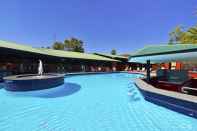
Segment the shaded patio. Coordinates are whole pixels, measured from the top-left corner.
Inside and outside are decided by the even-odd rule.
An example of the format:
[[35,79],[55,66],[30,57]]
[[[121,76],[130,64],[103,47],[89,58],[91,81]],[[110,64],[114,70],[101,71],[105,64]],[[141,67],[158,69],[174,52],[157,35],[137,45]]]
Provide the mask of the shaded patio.
[[[195,62],[197,57],[197,45],[189,44],[177,44],[175,45],[168,45],[152,46],[148,46],[140,50],[133,54],[129,58],[129,62],[137,62],[146,64],[146,77],[142,79],[137,79],[135,82],[141,92],[146,100],[153,103],[167,108],[186,115],[197,118],[197,85],[196,68],[194,65],[194,69],[184,69],[186,68],[172,69],[171,66],[172,62]],[[152,76],[151,74],[153,66],[157,64],[164,64],[162,63],[169,64],[169,68],[165,69],[159,68],[155,69],[156,76]]]

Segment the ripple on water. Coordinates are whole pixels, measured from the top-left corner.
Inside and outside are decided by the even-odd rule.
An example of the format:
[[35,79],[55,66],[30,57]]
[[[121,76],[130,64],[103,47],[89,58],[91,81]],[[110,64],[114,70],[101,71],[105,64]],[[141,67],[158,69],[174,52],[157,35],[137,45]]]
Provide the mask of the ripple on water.
[[139,77],[131,74],[110,74],[106,75],[90,75],[76,76],[65,78],[65,82],[72,83],[52,90],[43,91],[31,94],[7,94],[4,89],[0,89],[0,131],[11,131],[15,130],[26,131],[66,131],[130,131],[184,131],[196,131],[197,127],[197,120],[192,118],[169,110],[145,101],[136,87],[133,82],[134,78]]

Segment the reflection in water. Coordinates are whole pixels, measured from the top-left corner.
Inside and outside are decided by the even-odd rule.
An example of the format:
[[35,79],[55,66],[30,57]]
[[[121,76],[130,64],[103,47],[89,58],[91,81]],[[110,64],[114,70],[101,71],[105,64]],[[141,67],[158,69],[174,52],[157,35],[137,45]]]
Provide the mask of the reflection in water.
[[66,83],[63,85],[59,86],[55,88],[47,89],[36,91],[19,92],[8,92],[9,95],[12,95],[20,97],[34,97],[49,98],[53,98],[62,97],[66,96],[71,95],[77,92],[81,89],[81,86],[77,84],[73,83]]

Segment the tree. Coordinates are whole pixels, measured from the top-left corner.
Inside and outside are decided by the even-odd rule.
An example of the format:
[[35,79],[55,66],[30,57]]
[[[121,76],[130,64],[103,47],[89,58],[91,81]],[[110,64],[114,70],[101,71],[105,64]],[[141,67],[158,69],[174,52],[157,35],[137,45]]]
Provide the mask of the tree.
[[196,26],[189,28],[189,30],[187,32],[187,36],[189,39],[188,43],[189,42],[195,44],[197,44],[197,26]]
[[[196,25],[194,26],[193,26],[186,30],[183,30],[183,28],[179,26],[176,27],[170,34],[169,44],[177,43],[184,44],[197,44],[197,25]],[[197,12],[194,13],[197,14]]]
[[83,41],[76,38],[72,38],[70,39],[66,39],[64,42],[64,46],[65,48],[64,49],[68,51],[80,52],[84,52],[83,43]]
[[197,26],[192,27],[185,31],[179,26],[178,26],[170,33],[170,37],[169,44],[177,43],[186,44],[197,44]]
[[53,49],[60,50],[64,50],[64,44],[61,42],[55,42],[52,46]]
[[112,55],[116,55],[117,53],[115,49],[112,49],[111,53]]
[[169,44],[179,43],[182,36],[184,32],[181,30],[183,30],[182,27],[178,26],[173,30],[173,31],[169,33],[170,37]]

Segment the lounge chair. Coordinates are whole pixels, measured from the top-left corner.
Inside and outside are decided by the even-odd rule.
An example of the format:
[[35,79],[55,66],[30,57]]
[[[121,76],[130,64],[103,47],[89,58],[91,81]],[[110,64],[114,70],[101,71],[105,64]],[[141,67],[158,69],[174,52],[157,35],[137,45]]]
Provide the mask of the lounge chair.
[[182,86],[182,92],[186,94],[195,95],[197,95],[197,88],[193,88],[184,86],[183,88]]
[[184,84],[181,90],[183,93],[194,95],[197,95],[197,79],[191,79],[190,81]]
[[181,90],[182,86],[190,80],[188,76],[188,71],[184,70],[179,71],[177,70],[158,70],[157,73],[157,78],[156,76],[157,82],[155,83],[157,87],[163,89],[173,91],[181,92]]
[[170,83],[179,84],[183,84],[187,81],[189,80],[188,71],[186,70],[180,70],[182,71],[178,70],[158,70],[156,76],[157,74],[158,81],[164,81]]

